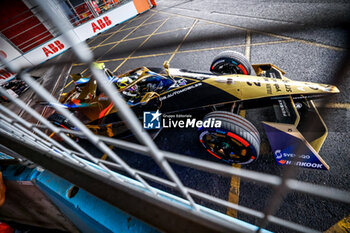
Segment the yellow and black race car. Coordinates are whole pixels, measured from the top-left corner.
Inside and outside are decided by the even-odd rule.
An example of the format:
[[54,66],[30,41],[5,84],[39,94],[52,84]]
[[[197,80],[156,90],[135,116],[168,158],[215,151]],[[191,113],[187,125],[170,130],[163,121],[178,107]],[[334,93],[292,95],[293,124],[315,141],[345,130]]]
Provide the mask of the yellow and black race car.
[[[260,147],[260,133],[252,123],[238,114],[241,110],[269,106],[273,106],[276,114],[276,122],[263,122],[266,133],[276,160],[279,165],[294,165],[304,167],[327,170],[329,167],[318,153],[327,135],[327,129],[312,100],[332,94],[340,93],[336,86],[300,81],[293,81],[285,77],[283,71],[271,64],[259,64],[251,65],[242,54],[232,51],[225,51],[215,57],[210,67],[211,73],[195,72],[183,69],[169,68],[168,62],[164,62],[164,68],[151,68],[141,67],[117,76],[107,69],[103,63],[95,64],[98,68],[103,70],[111,85],[115,85],[126,101],[140,119],[144,121],[144,128],[160,129],[162,124],[153,125],[155,119],[159,120],[160,112],[164,114],[180,113],[191,113],[197,116],[204,112],[202,120],[199,124],[194,119],[187,119],[183,124],[189,126],[195,126],[199,128],[199,140],[208,153],[227,163],[237,163],[244,164],[252,162],[258,158]],[[68,108],[92,130],[97,134],[112,136],[120,136],[127,132],[127,128],[117,115],[117,109],[105,94],[100,92],[94,79],[74,73],[72,77],[75,83],[75,89],[61,97],[60,102]],[[68,121],[56,113],[48,118],[56,124],[63,127],[72,128]],[[154,114],[146,126],[145,119],[145,113]],[[313,123],[313,130],[306,130],[311,118]]]

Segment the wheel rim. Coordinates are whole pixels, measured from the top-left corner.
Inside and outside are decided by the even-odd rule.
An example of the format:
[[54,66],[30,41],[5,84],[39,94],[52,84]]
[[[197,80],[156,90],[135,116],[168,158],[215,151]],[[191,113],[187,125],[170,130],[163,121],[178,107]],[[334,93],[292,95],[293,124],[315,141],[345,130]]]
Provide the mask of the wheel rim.
[[231,164],[234,163],[238,163],[242,164],[249,163],[256,159],[256,158],[249,143],[241,137],[233,133],[226,130],[220,129],[206,129],[200,133],[200,141],[204,147],[210,154],[223,161]]
[[227,60],[227,59],[225,60],[219,60],[214,63],[211,68],[212,71],[217,73],[224,74],[241,74],[248,75],[248,71],[247,70],[242,64],[230,59],[231,60]]

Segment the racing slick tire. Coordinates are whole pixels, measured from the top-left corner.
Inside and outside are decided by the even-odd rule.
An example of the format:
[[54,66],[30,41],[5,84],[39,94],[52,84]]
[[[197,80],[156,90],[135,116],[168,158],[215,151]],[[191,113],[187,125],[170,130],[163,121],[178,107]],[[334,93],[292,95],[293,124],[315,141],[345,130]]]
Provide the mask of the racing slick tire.
[[221,121],[221,128],[205,128],[203,127],[199,129],[199,138],[201,143],[208,153],[225,162],[231,164],[247,164],[256,160],[259,156],[260,144],[260,137],[258,131],[254,125],[246,119],[234,113],[223,111],[216,111],[208,113],[204,118],[203,121],[209,120],[214,121]]
[[48,117],[48,120],[54,124],[58,126],[66,129],[70,129],[74,128],[74,125],[69,122],[63,115],[59,114],[56,112],[53,113],[53,114]]
[[213,73],[218,74],[238,74],[251,75],[255,75],[254,69],[253,68],[247,58],[242,54],[238,52],[234,51],[224,51],[220,53],[214,58],[212,63],[210,67],[210,71]]

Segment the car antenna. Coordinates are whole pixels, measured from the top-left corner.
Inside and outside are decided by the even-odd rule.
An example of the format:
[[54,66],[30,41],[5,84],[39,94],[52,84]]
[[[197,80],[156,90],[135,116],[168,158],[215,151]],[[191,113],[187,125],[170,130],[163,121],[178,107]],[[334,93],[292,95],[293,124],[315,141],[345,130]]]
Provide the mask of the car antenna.
[[170,76],[169,71],[169,61],[164,61],[163,66],[165,69],[167,76]]

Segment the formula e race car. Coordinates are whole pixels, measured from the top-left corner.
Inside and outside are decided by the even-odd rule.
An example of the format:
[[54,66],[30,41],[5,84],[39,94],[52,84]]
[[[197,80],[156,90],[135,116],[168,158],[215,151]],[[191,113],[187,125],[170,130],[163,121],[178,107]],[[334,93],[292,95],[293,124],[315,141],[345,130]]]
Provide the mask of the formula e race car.
[[[164,114],[181,113],[195,113],[202,112],[202,122],[198,123],[196,119],[188,119],[183,123],[198,127],[200,142],[207,152],[226,163],[235,163],[246,164],[258,159],[260,148],[260,133],[252,123],[238,114],[241,110],[269,106],[274,107],[277,122],[263,122],[264,128],[278,165],[294,165],[304,167],[327,170],[329,167],[318,153],[327,135],[327,129],[312,100],[332,94],[340,93],[336,86],[300,81],[293,81],[285,77],[282,70],[271,64],[259,64],[251,65],[247,59],[241,54],[233,51],[225,51],[215,57],[210,67],[211,73],[196,72],[183,69],[169,68],[168,62],[164,62],[164,68],[152,68],[140,67],[121,75],[116,76],[101,63],[96,65],[103,71],[112,86],[113,84],[135,113],[144,123],[144,128],[154,128],[158,129],[162,127],[159,121],[160,112]],[[89,128],[95,133],[112,137],[121,136],[128,131],[126,125],[118,116],[118,111],[109,98],[100,91],[92,77],[79,74],[70,75],[75,83],[75,89],[61,97],[60,102],[74,113]],[[48,118],[54,123],[69,129],[74,128],[67,119],[55,113]],[[152,119],[145,119],[145,113],[153,114]],[[306,129],[312,119],[313,129]]]

